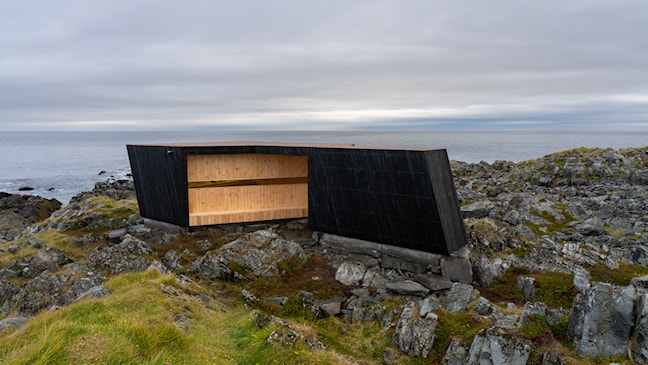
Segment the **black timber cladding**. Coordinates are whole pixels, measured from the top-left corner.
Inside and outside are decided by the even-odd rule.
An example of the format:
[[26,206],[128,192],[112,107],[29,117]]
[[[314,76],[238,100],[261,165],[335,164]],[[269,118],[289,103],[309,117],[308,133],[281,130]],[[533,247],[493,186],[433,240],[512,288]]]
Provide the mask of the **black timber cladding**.
[[466,238],[453,179],[446,151],[442,149],[424,149],[366,148],[351,146],[303,145],[249,143],[217,144],[176,144],[164,146],[128,145],[128,151],[141,214],[145,217],[187,227],[189,223],[186,162],[186,156],[192,154],[235,154],[240,153],[306,155],[308,159],[308,219],[310,228],[317,231],[440,254],[448,254],[464,246]]

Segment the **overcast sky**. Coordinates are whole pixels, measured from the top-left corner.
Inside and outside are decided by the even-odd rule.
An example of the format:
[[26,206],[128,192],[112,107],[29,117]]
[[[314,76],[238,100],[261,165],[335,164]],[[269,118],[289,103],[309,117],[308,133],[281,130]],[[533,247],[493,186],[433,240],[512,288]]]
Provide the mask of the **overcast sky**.
[[217,1],[63,0],[23,1],[0,1],[0,130],[104,130],[283,129],[344,130],[348,129],[503,130],[607,130],[648,131],[648,1],[600,0],[488,1],[435,0]]

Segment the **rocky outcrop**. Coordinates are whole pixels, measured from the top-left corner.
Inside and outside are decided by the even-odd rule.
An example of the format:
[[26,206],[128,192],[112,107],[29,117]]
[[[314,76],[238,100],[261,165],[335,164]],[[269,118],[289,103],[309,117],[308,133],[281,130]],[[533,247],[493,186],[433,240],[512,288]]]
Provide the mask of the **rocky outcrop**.
[[22,231],[30,225],[48,218],[52,213],[61,207],[61,203],[54,199],[47,199],[36,196],[9,194],[4,192],[0,192],[0,243],[12,240],[20,235]]
[[532,347],[532,342],[515,336],[501,329],[495,328],[490,328],[482,334],[476,335],[469,350],[468,361],[464,364],[469,365],[525,365],[530,355]]
[[[93,191],[81,194],[46,220],[11,232],[11,241],[0,244],[0,316],[29,315],[79,301],[111,294],[103,286],[108,277],[153,267],[182,281],[240,280],[242,301],[251,308],[280,308],[284,311],[303,311],[318,317],[337,316],[343,321],[342,334],[349,323],[378,322],[382,334],[393,330],[391,345],[382,350],[384,362],[398,362],[401,356],[424,357],[434,356],[445,364],[525,364],[533,347],[544,364],[566,364],[564,356],[546,343],[555,335],[545,327],[540,339],[522,336],[523,330],[540,319],[555,328],[563,328],[568,308],[554,308],[538,300],[543,285],[538,275],[546,271],[574,274],[574,286],[579,292],[569,315],[568,332],[577,354],[591,356],[626,355],[629,350],[635,363],[648,365],[648,283],[648,279],[639,278],[624,287],[595,282],[598,278],[589,272],[593,266],[615,268],[648,263],[648,207],[645,187],[648,180],[648,153],[645,148],[620,151],[579,149],[519,163],[502,161],[474,164],[452,162],[469,243],[465,249],[447,256],[399,252],[398,248],[376,250],[371,244],[360,248],[328,245],[320,234],[312,237],[304,222],[220,226],[194,232],[167,232],[146,224],[136,211],[132,181],[98,183]],[[342,288],[327,296],[301,286],[298,291],[260,295],[250,281],[282,274],[291,263],[304,262],[308,256],[323,257],[332,265],[309,276],[315,289],[327,279]],[[451,339],[444,354],[431,353],[442,337],[446,318],[472,318],[481,330],[470,343],[463,336]],[[266,325],[275,326],[267,341],[268,346],[286,348],[310,339],[294,327],[289,328],[273,320]],[[523,294],[510,303],[488,293],[504,273],[519,267],[527,268],[508,289]],[[12,227],[24,218],[18,210],[1,210],[0,224]],[[182,320],[178,327],[186,328],[191,319]]]
[[568,333],[574,337],[574,346],[581,356],[601,356],[626,355],[631,332],[635,322],[633,309],[634,303],[635,289],[631,286],[624,288],[605,283],[593,283],[589,288],[577,295],[569,319]]
[[244,279],[243,274],[248,274],[254,277],[261,277],[270,276],[278,273],[277,263],[290,257],[303,256],[303,248],[295,242],[287,240],[272,232],[261,230],[249,234],[225,245],[219,249],[209,252],[192,263],[190,272],[206,279]]
[[426,359],[434,342],[435,331],[438,323],[438,316],[431,312],[427,313],[424,318],[419,316],[419,309],[417,303],[410,302],[402,308],[399,319],[392,338],[392,344],[404,352],[413,357],[421,357]]

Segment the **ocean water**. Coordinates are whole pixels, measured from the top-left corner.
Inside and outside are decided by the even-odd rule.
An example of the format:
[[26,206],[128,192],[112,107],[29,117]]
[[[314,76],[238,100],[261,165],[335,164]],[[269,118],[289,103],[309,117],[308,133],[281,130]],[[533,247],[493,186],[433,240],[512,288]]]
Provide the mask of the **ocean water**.
[[126,144],[144,144],[168,142],[254,141],[321,143],[353,143],[357,145],[411,147],[446,148],[451,160],[470,162],[505,160],[517,161],[538,158],[551,153],[577,147],[623,148],[648,146],[648,132],[629,133],[591,132],[523,132],[383,131],[378,132],[358,131],[347,132],[277,131],[204,131],[182,132],[0,132],[0,191],[18,194],[21,187],[31,187],[35,189],[24,193],[57,199],[65,204],[77,193],[91,189],[97,181],[126,178],[130,172]]

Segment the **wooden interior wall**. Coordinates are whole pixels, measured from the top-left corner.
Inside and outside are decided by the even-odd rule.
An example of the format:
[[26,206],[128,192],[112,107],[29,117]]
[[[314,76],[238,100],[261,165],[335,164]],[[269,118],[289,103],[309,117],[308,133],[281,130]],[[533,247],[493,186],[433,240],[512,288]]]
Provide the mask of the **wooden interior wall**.
[[188,197],[190,226],[295,218],[308,217],[308,160],[306,156],[275,155],[269,154],[201,154],[199,155],[187,155]]

